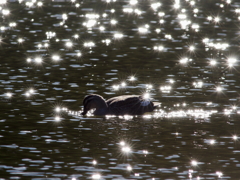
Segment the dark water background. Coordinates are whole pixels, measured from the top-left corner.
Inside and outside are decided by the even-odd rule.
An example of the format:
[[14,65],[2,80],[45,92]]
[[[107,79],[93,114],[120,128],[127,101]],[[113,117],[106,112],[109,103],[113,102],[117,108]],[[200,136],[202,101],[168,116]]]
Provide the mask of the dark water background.
[[[151,180],[162,179],[240,179],[240,120],[239,100],[240,78],[239,73],[240,3],[235,0],[172,1],[162,0],[159,8],[157,2],[144,0],[133,1],[97,1],[85,1],[0,1],[0,88],[1,111],[0,122],[0,179],[32,179],[36,180],[51,179],[147,179]],[[82,100],[85,95],[93,93],[101,94],[107,99],[115,95],[132,94],[141,94],[145,92],[150,93],[153,100],[163,103],[158,110],[148,115],[132,117],[83,117],[78,115],[82,108]],[[132,82],[131,76],[136,77]],[[66,43],[72,43],[69,47]]]

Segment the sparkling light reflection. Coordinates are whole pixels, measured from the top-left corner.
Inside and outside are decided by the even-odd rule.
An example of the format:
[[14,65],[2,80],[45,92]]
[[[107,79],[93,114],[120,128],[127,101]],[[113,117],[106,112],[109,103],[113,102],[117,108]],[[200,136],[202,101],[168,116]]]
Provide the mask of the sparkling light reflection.
[[121,84],[121,87],[125,87],[126,85],[125,81],[124,83],[123,81]]
[[198,164],[199,163],[195,160],[192,160],[191,163],[192,166],[197,166]]
[[47,39],[50,39],[56,36],[56,32],[55,32],[50,31],[46,32]]
[[223,173],[219,171],[217,171],[216,174],[218,177],[219,178],[221,178],[223,175]]
[[127,144],[123,141],[122,140],[119,144],[122,146],[125,146]]
[[211,66],[215,66],[217,63],[217,61],[215,60],[211,60],[210,63]]
[[59,61],[60,60],[60,56],[56,55],[53,55],[52,58],[54,61]]
[[180,2],[179,0],[175,0],[175,2],[173,6],[175,9],[179,9],[181,7]]
[[92,163],[94,164],[92,165],[94,165],[98,164],[97,163],[96,159],[95,161],[94,159]]
[[201,81],[197,82],[194,82],[193,85],[195,88],[202,88],[203,86],[203,82]]
[[172,78],[171,80],[170,78],[169,83],[173,84],[175,82]]
[[68,18],[67,14],[62,14],[62,18],[63,20],[67,20]]
[[29,63],[33,61],[32,60],[31,58],[27,58],[27,62]]
[[161,86],[160,89],[163,93],[170,93],[170,92],[172,88],[171,86]]
[[32,88],[30,88],[25,94],[26,97],[29,97],[34,94],[35,90]]
[[150,94],[148,93],[144,93],[143,95],[143,99],[147,99],[146,100],[150,99]]
[[233,135],[232,138],[233,140],[237,140],[238,138],[238,136],[237,135]]
[[139,27],[138,29],[139,33],[144,34],[146,34],[148,32],[148,28],[144,27]]
[[70,41],[68,42],[66,42],[65,45],[67,48],[71,48],[73,45],[74,44]]
[[55,110],[55,111],[59,113],[61,110],[61,108],[60,107],[56,107]]
[[6,95],[9,99],[10,98],[12,97],[12,93],[8,92],[7,91]]
[[180,58],[180,63],[183,64],[185,64],[190,61],[188,58],[182,58],[181,60]]
[[91,41],[87,42],[86,43],[85,41],[84,46],[87,47],[91,48],[95,46],[95,43]]
[[[179,117],[177,118],[186,117],[192,117],[206,119],[208,118],[213,114],[218,112],[214,110],[210,111],[205,111],[202,109],[190,109],[185,111],[183,110],[177,110],[175,111],[173,110],[169,112],[166,112],[160,109],[160,110],[156,112],[153,116],[157,118],[158,117],[172,118]],[[176,107],[180,107],[180,103],[179,105]]]
[[101,41],[106,44],[108,46],[111,42],[111,40],[110,39],[106,39]]
[[147,150],[143,150],[143,154],[147,155],[148,153],[148,151]]
[[12,22],[8,24],[10,25],[8,26],[12,27],[16,27],[17,24],[14,22]]
[[135,81],[137,79],[133,76],[130,76],[129,79],[129,81]]
[[29,91],[28,93],[27,91],[25,94],[26,97],[29,97],[30,95]]
[[132,171],[132,167],[129,165],[128,164],[127,169],[128,171]]
[[7,2],[7,0],[0,0],[0,4],[6,4]]
[[43,2],[39,1],[41,2],[37,2],[37,6],[39,7],[43,6]]
[[97,23],[98,22],[94,19],[91,19],[87,21],[82,24],[88,28],[91,28],[95,26]]
[[19,38],[18,41],[18,43],[21,43],[25,40],[23,38]]
[[101,178],[101,175],[97,173],[98,174],[93,174],[92,177],[92,179],[96,180]]
[[209,144],[213,145],[217,142],[213,139],[211,140],[209,140]]
[[78,33],[77,35],[76,33],[73,37],[76,39],[80,38],[79,37]]
[[114,85],[112,86],[113,90],[119,90],[120,86],[118,85]]
[[41,57],[37,57],[33,60],[38,64],[42,63],[42,58]]
[[10,10],[6,9],[2,9],[2,14],[6,16],[10,14]]
[[113,19],[109,22],[113,25],[116,25],[117,23],[118,22],[114,19]]
[[228,65],[230,67],[232,67],[237,61],[237,59],[232,57],[231,57],[227,59]]
[[55,119],[56,122],[59,122],[61,120],[60,116],[56,116]]
[[195,49],[195,47],[193,46],[189,46],[189,50],[192,51],[196,50]]
[[155,47],[152,49],[159,51],[163,51],[164,49],[165,48],[161,45],[157,46],[153,46]]
[[217,88],[216,86],[216,91],[219,92],[220,92],[224,89],[222,87],[218,86]]
[[138,0],[130,0],[129,3],[131,5],[136,5],[138,2]]
[[122,149],[122,152],[126,153],[130,153],[131,152],[131,148],[127,146],[123,146],[125,147],[122,147],[121,151]]
[[123,34],[119,33],[115,33],[114,36],[115,39],[119,39],[123,38]]
[[161,6],[161,3],[158,2],[156,3],[151,4],[151,8],[155,11]]

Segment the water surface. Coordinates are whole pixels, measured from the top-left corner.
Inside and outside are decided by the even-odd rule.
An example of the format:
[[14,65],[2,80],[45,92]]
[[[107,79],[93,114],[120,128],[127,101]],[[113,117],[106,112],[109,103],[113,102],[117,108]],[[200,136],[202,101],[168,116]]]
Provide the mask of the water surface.
[[[51,179],[159,179],[237,179],[239,175],[239,88],[239,36],[240,4],[236,1],[176,1],[119,1],[115,0],[101,1],[12,1],[0,1],[0,36],[1,40],[0,61],[1,112],[0,125],[0,179],[32,179],[36,180]],[[95,117],[91,115],[83,117],[78,113],[82,111],[82,100],[84,96],[93,93],[99,94],[107,99],[117,95],[149,93],[152,101],[161,102],[161,107],[154,112],[143,116]]]

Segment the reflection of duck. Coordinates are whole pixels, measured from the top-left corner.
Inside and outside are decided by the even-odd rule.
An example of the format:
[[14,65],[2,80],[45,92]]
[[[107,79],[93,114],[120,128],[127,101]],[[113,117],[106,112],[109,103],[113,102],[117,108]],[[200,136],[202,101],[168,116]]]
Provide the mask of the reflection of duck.
[[102,96],[96,94],[92,94],[85,97],[83,101],[84,108],[82,114],[83,115],[85,115],[89,110],[94,109],[96,110],[92,113],[95,115],[141,115],[147,112],[151,112],[161,103],[155,103],[143,98],[143,96],[135,95],[126,95],[114,97],[105,101]]

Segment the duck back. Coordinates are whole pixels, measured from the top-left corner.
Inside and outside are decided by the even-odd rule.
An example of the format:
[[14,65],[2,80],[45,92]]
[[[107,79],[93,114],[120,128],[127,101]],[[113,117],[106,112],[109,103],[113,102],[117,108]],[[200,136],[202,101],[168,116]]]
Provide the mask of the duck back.
[[150,112],[154,110],[154,104],[150,101],[142,98],[144,97],[137,95],[122,95],[124,96],[119,96],[111,98],[106,101],[108,105],[108,114],[121,115],[141,115],[145,113],[146,112]]

